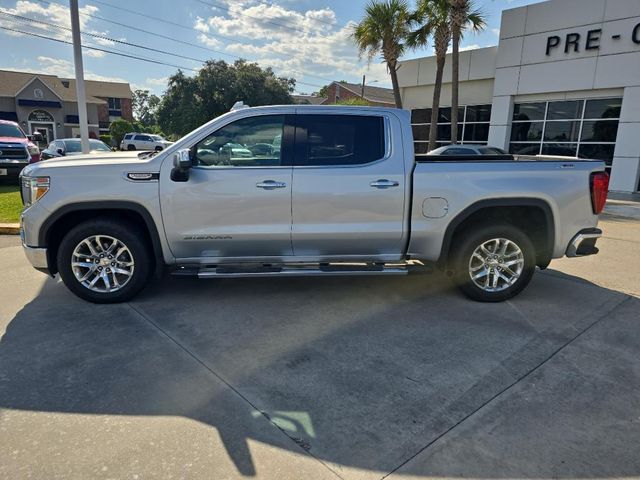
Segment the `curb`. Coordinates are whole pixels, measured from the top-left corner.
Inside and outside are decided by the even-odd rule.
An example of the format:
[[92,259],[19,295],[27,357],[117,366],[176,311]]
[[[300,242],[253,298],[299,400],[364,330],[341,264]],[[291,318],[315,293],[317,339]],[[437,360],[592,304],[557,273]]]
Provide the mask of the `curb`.
[[0,223],[0,234],[9,235],[19,235],[20,225],[16,223]]

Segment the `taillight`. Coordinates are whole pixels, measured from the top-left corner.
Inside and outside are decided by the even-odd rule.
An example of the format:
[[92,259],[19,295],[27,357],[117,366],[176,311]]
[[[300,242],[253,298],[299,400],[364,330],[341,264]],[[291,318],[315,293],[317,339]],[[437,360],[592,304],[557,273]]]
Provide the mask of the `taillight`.
[[591,184],[591,192],[592,206],[594,214],[598,214],[603,211],[607,198],[609,182],[609,175],[605,172],[597,172],[591,174],[590,180]]

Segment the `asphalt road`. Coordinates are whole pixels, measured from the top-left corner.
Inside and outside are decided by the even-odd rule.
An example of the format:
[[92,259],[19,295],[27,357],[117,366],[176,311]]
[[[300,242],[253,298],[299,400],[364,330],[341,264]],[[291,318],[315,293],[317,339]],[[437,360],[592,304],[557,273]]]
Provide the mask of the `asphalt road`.
[[246,477],[285,479],[470,477],[475,478],[593,478],[638,477],[640,469],[640,222],[608,216],[602,224],[606,237],[599,242],[600,256],[554,261],[549,270],[538,272],[529,288],[515,300],[500,304],[478,304],[461,297],[440,275],[401,277],[200,280],[170,278],[154,283],[130,304],[103,306],[87,304],[71,295],[59,281],[46,278],[28,266],[15,236],[0,238],[0,479],[43,478],[161,478],[220,479]]

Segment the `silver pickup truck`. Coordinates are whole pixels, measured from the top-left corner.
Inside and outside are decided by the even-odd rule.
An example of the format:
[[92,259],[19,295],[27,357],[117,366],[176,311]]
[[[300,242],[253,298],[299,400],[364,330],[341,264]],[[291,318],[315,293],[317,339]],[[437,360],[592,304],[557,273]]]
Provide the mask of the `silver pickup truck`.
[[603,162],[568,159],[514,158],[510,156],[443,157],[415,157],[409,112],[395,109],[327,106],[276,106],[236,109],[205,124],[162,152],[125,152],[40,162],[24,169],[21,179],[24,208],[20,224],[25,253],[34,267],[51,275],[60,274],[67,287],[81,298],[94,302],[122,302],[139,293],[153,274],[168,269],[175,274],[211,278],[304,275],[399,275],[441,268],[471,298],[482,301],[501,301],[518,294],[529,282],[537,266],[545,269],[553,258],[597,254],[598,216],[606,200],[608,179]]

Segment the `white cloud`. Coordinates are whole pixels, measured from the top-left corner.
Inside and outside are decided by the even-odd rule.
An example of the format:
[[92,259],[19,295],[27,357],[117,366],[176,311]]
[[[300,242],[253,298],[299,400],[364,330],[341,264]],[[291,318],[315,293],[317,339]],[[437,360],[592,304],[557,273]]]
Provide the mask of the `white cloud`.
[[[42,23],[32,22],[26,22],[16,18],[11,18],[11,21],[20,22],[11,26],[18,29],[35,33],[49,37],[69,42],[73,41],[70,29],[71,25],[69,8],[58,3],[43,4],[26,0],[18,0],[13,8],[4,9],[10,14],[33,19],[37,21],[57,25],[64,28],[50,27]],[[90,28],[89,25],[92,19],[83,14],[94,14],[99,11],[96,6],[87,5],[79,9],[79,19],[81,31],[106,37],[110,36],[108,30],[103,31]],[[85,37],[83,43],[91,43],[103,46],[111,46],[115,43],[105,38]],[[102,57],[106,53],[93,50],[84,49],[85,54],[94,57]],[[10,32],[14,36],[23,36],[23,34]]]
[[[370,81],[378,80],[380,86],[389,86],[390,80],[384,64],[373,62],[369,65],[358,57],[358,53],[351,36],[355,23],[351,22],[342,26],[337,25],[335,12],[328,8],[320,8],[299,12],[282,5],[262,3],[258,0],[244,0],[228,3],[225,9],[214,8],[208,18],[197,17],[193,27],[202,34],[232,37],[237,41],[226,44],[225,50],[230,53],[274,68],[279,75],[293,76],[300,82],[322,85],[332,80],[361,78],[363,72]],[[201,34],[200,41],[208,46],[207,37]],[[300,85],[305,89],[316,88],[306,85]]]
[[491,29],[491,32],[497,36],[501,35],[500,34],[500,29],[498,28],[495,28]]

